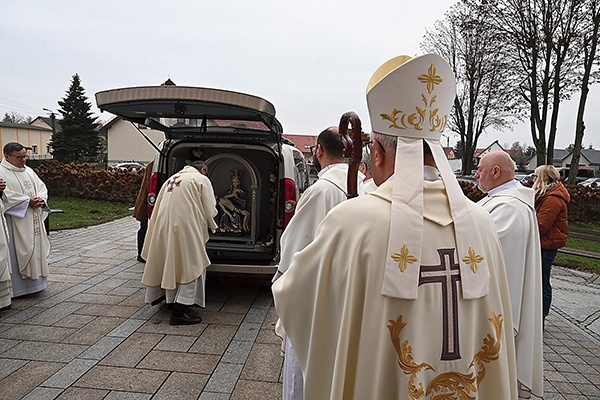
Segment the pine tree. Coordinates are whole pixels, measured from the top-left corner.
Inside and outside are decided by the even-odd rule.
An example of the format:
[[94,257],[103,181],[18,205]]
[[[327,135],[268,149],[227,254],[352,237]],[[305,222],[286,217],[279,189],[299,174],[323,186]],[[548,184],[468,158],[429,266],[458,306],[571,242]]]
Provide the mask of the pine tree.
[[71,84],[64,98],[58,103],[61,108],[59,111],[62,115],[61,126],[61,131],[53,134],[50,145],[52,146],[52,154],[54,158],[62,162],[77,161],[95,161],[99,153],[101,146],[97,129],[100,125],[95,120],[90,110],[92,106],[88,101],[80,81],[79,75],[75,74],[72,78]]

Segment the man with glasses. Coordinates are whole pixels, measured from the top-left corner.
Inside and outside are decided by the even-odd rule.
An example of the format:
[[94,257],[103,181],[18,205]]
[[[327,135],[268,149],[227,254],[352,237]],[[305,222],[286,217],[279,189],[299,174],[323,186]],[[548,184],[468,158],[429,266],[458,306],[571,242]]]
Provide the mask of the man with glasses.
[[13,298],[41,291],[47,287],[48,265],[48,258],[50,251],[50,245],[44,225],[44,221],[48,214],[47,200],[48,194],[46,186],[33,170],[26,165],[27,155],[27,150],[22,144],[15,142],[9,142],[4,147],[4,157],[0,163],[0,177],[7,182],[2,197],[10,240],[10,256],[12,267],[12,284]]

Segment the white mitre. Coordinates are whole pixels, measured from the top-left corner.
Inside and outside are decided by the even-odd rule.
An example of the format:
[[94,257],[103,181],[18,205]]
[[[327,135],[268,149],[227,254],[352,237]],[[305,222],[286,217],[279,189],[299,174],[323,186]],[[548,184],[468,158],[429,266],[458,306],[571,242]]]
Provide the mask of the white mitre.
[[383,134],[397,136],[397,146],[387,262],[382,290],[383,295],[405,299],[417,299],[423,239],[423,140],[431,149],[446,189],[454,225],[464,298],[479,298],[487,295],[489,288],[489,270],[478,228],[466,202],[470,201],[464,195],[447,160],[439,141],[442,132],[446,126],[455,96],[456,86],[453,72],[445,60],[433,53],[418,57],[398,56],[386,62],[377,69],[369,81],[367,89],[367,99],[372,131]]

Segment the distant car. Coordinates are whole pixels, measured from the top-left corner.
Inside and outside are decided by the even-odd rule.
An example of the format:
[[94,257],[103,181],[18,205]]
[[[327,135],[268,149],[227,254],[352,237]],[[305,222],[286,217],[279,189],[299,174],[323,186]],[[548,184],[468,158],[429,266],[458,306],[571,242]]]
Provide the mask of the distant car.
[[523,184],[528,184],[529,182],[534,180],[534,174],[532,173],[525,175],[520,178],[522,179],[517,179]]
[[126,163],[122,163],[116,164],[113,168],[121,169],[123,170],[130,169],[134,171],[138,170],[139,169],[144,169],[145,167],[144,165],[136,162],[130,162]]
[[593,186],[596,187],[600,187],[600,178],[589,178],[579,184],[585,187],[589,187]]

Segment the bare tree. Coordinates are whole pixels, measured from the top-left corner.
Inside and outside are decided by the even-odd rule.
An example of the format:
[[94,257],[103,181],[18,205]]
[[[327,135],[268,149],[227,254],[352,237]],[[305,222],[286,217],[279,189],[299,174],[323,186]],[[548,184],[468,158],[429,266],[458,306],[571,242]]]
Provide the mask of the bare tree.
[[505,44],[515,84],[513,91],[524,101],[524,107],[529,109],[530,126],[533,143],[536,148],[538,164],[552,164],[560,102],[568,99],[576,89],[576,79],[579,54],[573,44],[581,30],[580,11],[584,0],[495,0],[488,3],[490,14],[497,29],[503,32],[507,40]]
[[584,115],[589,89],[589,85],[595,81],[598,77],[598,59],[596,56],[600,22],[600,0],[586,0],[582,12],[583,29],[580,38],[580,47],[583,53],[583,73],[581,81],[581,93],[579,101],[576,122],[575,140],[568,180],[569,183],[575,183],[577,175],[584,133],[585,133]]
[[476,149],[479,137],[489,127],[500,129],[508,127],[514,120],[514,100],[506,86],[508,69],[505,63],[506,57],[503,53],[503,40],[501,32],[489,23],[486,3],[477,1],[463,1],[455,5],[447,12],[443,21],[436,21],[433,30],[428,30],[421,45],[423,50],[437,53],[448,61],[453,69],[457,83],[457,94],[449,124],[449,129],[459,135],[460,141],[463,174],[470,174],[475,167],[473,155]]
[[27,124],[31,122],[32,118],[29,116],[23,116],[23,115],[13,111],[9,111],[11,112],[6,112],[2,120],[2,122],[14,123],[21,124]]

